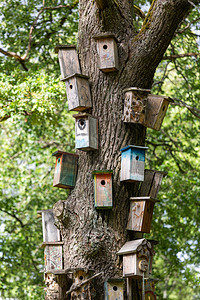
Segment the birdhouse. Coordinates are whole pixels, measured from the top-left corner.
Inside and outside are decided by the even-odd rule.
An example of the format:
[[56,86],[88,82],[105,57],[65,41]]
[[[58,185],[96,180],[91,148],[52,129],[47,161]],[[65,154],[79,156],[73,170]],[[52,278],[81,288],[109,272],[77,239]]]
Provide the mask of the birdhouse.
[[71,111],[83,111],[88,109],[92,107],[90,89],[88,79],[90,77],[80,74],[75,74],[71,75],[61,80],[65,82],[68,102],[68,109]]
[[63,79],[66,77],[75,73],[81,73],[81,71],[78,56],[76,50],[76,46],[74,45],[60,45],[56,46],[55,50],[58,54],[59,64],[60,64],[61,74]]
[[112,208],[113,205],[112,200],[112,175],[113,171],[109,170],[105,170],[101,171],[95,171],[93,172],[94,180],[94,186],[95,208],[100,209],[107,209]]
[[124,107],[124,112],[123,121],[127,123],[131,123],[140,124],[144,125],[146,117],[146,116],[147,97],[151,90],[147,89],[141,89],[136,87],[132,87],[124,90],[125,94]]
[[113,278],[114,279],[110,279],[104,283],[105,300],[124,300],[124,281],[123,279]]
[[43,238],[43,242],[56,242],[61,240],[60,234],[60,230],[55,226],[55,221],[52,208],[48,210],[41,210],[37,212],[42,215],[42,220]]
[[162,178],[167,175],[167,172],[158,171],[152,170],[148,170],[146,169],[144,173],[144,182],[141,183],[141,186],[139,192],[139,196],[149,196],[153,198],[156,198],[160,188],[162,182]]
[[133,182],[134,181],[144,181],[144,176],[145,156],[145,152],[148,147],[130,145],[126,147],[121,149],[121,171],[120,180],[123,181]]
[[119,69],[118,60],[117,41],[116,37],[114,35],[110,34],[100,35],[94,36],[94,38],[97,42],[97,50],[99,57],[99,69],[103,71],[104,72],[113,72],[118,70]]
[[140,239],[127,242],[120,250],[117,254],[119,255],[123,255],[123,277],[127,278],[129,277],[133,277],[136,279],[142,278],[144,273],[144,278],[148,278],[151,271],[152,258],[154,254],[153,247],[153,243],[143,238],[144,239]]
[[[75,286],[79,286],[79,288],[72,291],[71,295],[72,299],[89,299],[92,296],[93,292],[93,288],[92,283],[89,279],[89,281],[86,281],[93,276],[94,272],[93,270],[88,270],[80,268],[78,268],[69,270],[73,272],[73,285]],[[83,297],[84,294],[84,298]]]
[[[146,280],[145,280],[144,284],[145,294],[145,300],[156,300],[157,298],[155,293],[156,289],[155,291],[155,286],[158,282],[160,280],[156,279],[150,278]],[[142,281],[138,281],[139,290],[141,299],[142,299]]]
[[146,197],[131,197],[130,200],[130,209],[127,227],[128,230],[138,231],[140,232],[149,233],[150,231],[153,213],[154,206],[155,202],[159,201],[148,196]]
[[62,242],[46,242],[42,244],[43,249],[44,247],[44,252],[45,270],[43,271],[47,272],[51,272],[51,270],[62,270],[63,268],[63,259],[62,248],[64,243]]
[[77,114],[72,116],[76,119],[75,126],[75,141],[76,149],[78,149],[84,151],[97,150],[98,148],[98,119],[93,117],[89,114],[85,113],[80,113],[82,114]]
[[146,119],[144,123],[144,126],[154,129],[159,131],[160,129],[167,110],[169,103],[174,101],[171,98],[163,96],[149,94],[147,98],[146,117]]
[[56,156],[55,173],[54,175],[53,186],[56,187],[62,188],[69,189],[73,188],[75,186],[77,173],[78,167],[78,155],[61,151],[59,151],[59,150],[52,154],[52,156]]

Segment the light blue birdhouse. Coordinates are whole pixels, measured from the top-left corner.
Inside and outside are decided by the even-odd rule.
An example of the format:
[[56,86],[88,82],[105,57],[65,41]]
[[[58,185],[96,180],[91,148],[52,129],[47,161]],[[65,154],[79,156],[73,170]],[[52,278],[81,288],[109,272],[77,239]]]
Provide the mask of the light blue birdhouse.
[[148,147],[140,146],[130,145],[126,147],[121,149],[121,170],[120,181],[126,181],[130,182],[139,181],[144,181],[144,176],[145,156],[145,152]]

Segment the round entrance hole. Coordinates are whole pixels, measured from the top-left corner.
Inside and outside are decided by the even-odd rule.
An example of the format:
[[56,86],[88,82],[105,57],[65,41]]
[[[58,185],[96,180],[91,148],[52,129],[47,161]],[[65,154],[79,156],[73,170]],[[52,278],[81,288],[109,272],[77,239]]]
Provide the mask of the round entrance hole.
[[58,158],[58,163],[60,163],[60,158]]
[[118,289],[117,286],[114,286],[113,289],[115,291],[119,290]]
[[70,89],[74,88],[73,87],[72,83],[71,85],[70,83]]
[[80,276],[79,279],[82,280],[83,280],[83,276]]
[[105,180],[101,180],[101,185],[105,185],[106,184]]
[[103,49],[105,50],[109,47],[106,45],[107,44],[103,45]]
[[165,109],[165,105],[164,105],[162,110],[164,111]]
[[136,160],[139,160],[139,156],[136,156]]

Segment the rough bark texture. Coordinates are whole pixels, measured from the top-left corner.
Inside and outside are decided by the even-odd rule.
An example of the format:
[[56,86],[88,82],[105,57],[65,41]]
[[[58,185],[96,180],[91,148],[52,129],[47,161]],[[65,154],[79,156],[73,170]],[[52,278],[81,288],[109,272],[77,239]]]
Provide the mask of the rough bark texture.
[[[129,197],[136,196],[138,184],[124,183],[120,182],[120,149],[130,144],[145,145],[145,129],[142,125],[126,124],[122,122],[124,96],[123,89],[132,86],[143,88],[151,88],[155,70],[162,58],[177,27],[192,6],[185,0],[154,0],[140,32],[136,34],[132,21],[131,9],[133,2],[128,0],[108,1],[80,0],[80,18],[78,44],[79,58],[81,63],[82,73],[90,77],[91,90],[93,107],[91,111],[93,116],[98,117],[99,123],[99,150],[86,153],[79,151],[79,169],[76,185],[65,203],[64,213],[58,221],[64,242],[64,269],[73,268],[93,269],[94,273],[103,272],[102,276],[95,281],[96,296],[91,299],[99,300],[104,299],[103,284],[105,280],[114,277],[122,277],[122,260],[116,254],[126,241],[136,238],[136,234],[126,231],[129,209]],[[108,31],[117,37],[120,68],[118,72],[105,74],[99,70],[96,43],[92,36]],[[113,170],[113,196],[114,204],[112,210],[94,210],[94,188],[92,174],[93,170]],[[137,290],[137,282],[134,282],[134,288],[133,299],[140,299]]]

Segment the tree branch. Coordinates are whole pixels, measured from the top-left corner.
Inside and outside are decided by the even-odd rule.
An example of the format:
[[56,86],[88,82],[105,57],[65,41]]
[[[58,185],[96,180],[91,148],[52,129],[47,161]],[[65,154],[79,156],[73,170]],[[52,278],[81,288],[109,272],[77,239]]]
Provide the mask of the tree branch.
[[175,98],[172,100],[177,101],[179,102],[172,102],[171,105],[183,107],[185,107],[196,117],[200,119],[200,110],[196,108],[189,105],[181,100]]
[[190,57],[195,57],[200,56],[200,53],[199,53],[189,52],[191,53],[179,54],[175,54],[168,56],[163,56],[163,59],[161,60],[174,60],[179,58]]
[[145,14],[138,6],[134,5],[133,8],[133,12],[137,15],[143,19],[145,19],[146,15]]
[[19,222],[22,228],[25,227],[25,226],[21,220],[22,219],[20,219],[13,213],[12,213],[0,208],[0,212],[1,211],[7,214],[12,217],[17,221]]

